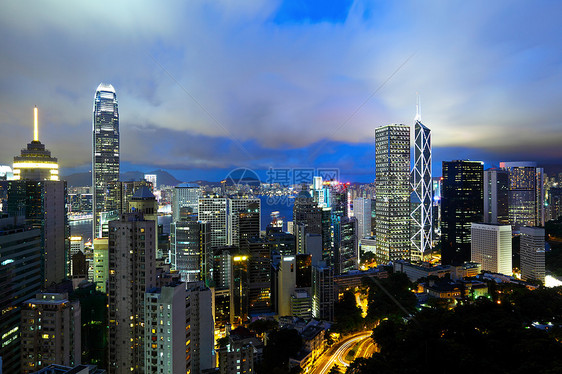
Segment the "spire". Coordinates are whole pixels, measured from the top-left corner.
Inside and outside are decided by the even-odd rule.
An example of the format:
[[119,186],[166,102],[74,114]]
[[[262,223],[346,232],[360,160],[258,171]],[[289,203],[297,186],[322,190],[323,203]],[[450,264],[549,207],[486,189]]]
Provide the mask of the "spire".
[[36,105],[34,108],[34,136],[33,140],[35,141],[39,141],[38,132],[38,109]]
[[417,96],[416,111],[415,121],[417,122],[417,121],[421,122],[421,108],[420,97],[419,93],[416,93]]

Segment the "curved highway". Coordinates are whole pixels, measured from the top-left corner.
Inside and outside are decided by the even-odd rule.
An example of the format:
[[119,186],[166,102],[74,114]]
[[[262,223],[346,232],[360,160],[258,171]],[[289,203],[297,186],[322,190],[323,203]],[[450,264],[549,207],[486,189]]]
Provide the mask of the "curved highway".
[[357,353],[355,357],[365,357],[371,349],[370,346],[374,345],[372,339],[370,339],[372,332],[370,331],[366,331],[357,333],[347,337],[336,345],[324,353],[317,361],[318,366],[312,370],[312,374],[327,374],[334,364],[345,367],[349,366],[349,362],[346,361],[345,358],[351,348],[358,343]]

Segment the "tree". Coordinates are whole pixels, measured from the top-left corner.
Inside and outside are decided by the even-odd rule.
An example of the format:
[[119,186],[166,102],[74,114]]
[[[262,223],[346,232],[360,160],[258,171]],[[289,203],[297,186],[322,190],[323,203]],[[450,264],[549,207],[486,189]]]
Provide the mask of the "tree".
[[268,336],[268,344],[264,347],[262,367],[260,371],[264,373],[271,372],[274,368],[278,368],[288,370],[288,366],[289,358],[299,352],[302,347],[302,339],[297,330],[283,328],[283,329],[271,331]]
[[375,279],[364,280],[369,283],[368,314],[369,319],[374,320],[394,315],[405,317],[414,312],[417,299],[413,292],[411,292],[412,285],[405,273],[391,273],[388,278],[379,280]]
[[248,328],[249,330],[254,332],[258,335],[261,335],[266,332],[277,329],[279,325],[279,324],[276,320],[264,319],[259,319],[249,324]]
[[355,294],[350,291],[345,291],[342,300],[335,303],[334,308],[334,313],[336,324],[333,330],[340,332],[351,332],[360,329],[363,325],[363,319],[361,314],[361,310],[356,304]]

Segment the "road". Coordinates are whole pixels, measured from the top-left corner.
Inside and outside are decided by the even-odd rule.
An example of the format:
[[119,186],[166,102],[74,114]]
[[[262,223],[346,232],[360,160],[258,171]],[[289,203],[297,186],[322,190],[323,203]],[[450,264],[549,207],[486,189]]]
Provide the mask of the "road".
[[350,349],[358,343],[360,343],[358,346],[356,357],[369,357],[374,350],[374,345],[372,339],[370,339],[371,331],[365,331],[363,332],[357,333],[347,337],[325,352],[322,356],[317,359],[316,366],[311,373],[314,374],[327,374],[334,364],[344,367],[349,366],[349,362],[346,361],[345,358]]

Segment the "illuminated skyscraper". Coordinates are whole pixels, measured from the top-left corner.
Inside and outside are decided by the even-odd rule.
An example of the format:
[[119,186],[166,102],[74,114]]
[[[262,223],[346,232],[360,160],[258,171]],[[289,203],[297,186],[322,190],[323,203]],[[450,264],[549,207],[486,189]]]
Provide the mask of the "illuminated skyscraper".
[[105,197],[108,192],[108,184],[119,180],[120,163],[119,132],[119,122],[118,105],[115,90],[112,85],[102,83],[98,87],[95,94],[93,113],[93,134],[92,175],[93,197],[93,234],[95,238],[99,232],[98,226],[100,221],[100,212],[105,211],[116,210],[117,207],[108,206]]
[[397,260],[410,258],[410,194],[411,190],[410,181],[410,126],[394,124],[379,127],[375,131],[376,201],[375,207],[376,213],[376,261],[382,264]]
[[545,277],[545,228],[529,227],[521,227],[520,248],[521,270],[521,276],[524,281],[533,280],[542,282],[544,285]]
[[34,109],[34,137],[32,142],[28,143],[27,148],[21,150],[21,155],[14,157],[13,170],[13,180],[27,180],[42,181],[46,180],[59,181],[59,172],[57,158],[52,157],[50,151],[44,148],[46,146],[39,141],[38,128],[38,110],[36,106]]
[[484,190],[484,223],[496,223],[504,225],[509,223],[508,199],[509,195],[509,174],[507,171],[499,169],[491,169],[484,171],[484,182],[483,186]]
[[536,167],[536,162],[501,162],[500,167],[509,172],[509,219],[513,229],[517,233],[522,226],[537,227],[535,226],[544,226],[545,215],[544,212],[544,202],[545,198],[544,185],[544,169]]
[[412,260],[419,260],[425,254],[429,253],[432,248],[432,236],[433,232],[432,227],[432,187],[431,146],[431,130],[424,126],[421,122],[421,118],[418,104],[418,113],[416,117],[415,130],[414,159],[414,167],[412,171],[412,185],[413,189],[412,196],[411,230],[412,234],[411,241],[411,256]]

